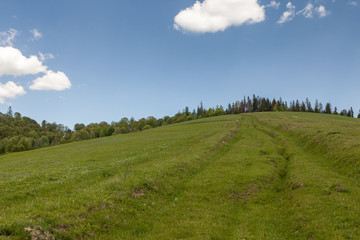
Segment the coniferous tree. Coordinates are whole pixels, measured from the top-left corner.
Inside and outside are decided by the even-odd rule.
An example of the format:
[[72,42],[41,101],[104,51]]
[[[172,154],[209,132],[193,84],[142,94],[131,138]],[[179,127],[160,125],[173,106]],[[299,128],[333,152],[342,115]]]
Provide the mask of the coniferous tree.
[[227,109],[226,110],[227,114],[231,114],[231,108],[232,108],[230,103],[229,102]]
[[246,109],[246,107],[244,101],[241,101],[240,104],[240,113],[245,113]]
[[271,104],[271,109],[274,110],[274,109],[277,104],[276,100],[275,99],[274,97]]
[[252,106],[252,102],[250,98],[251,97],[248,97],[247,104],[247,112],[252,112],[253,111]]
[[200,105],[199,107],[198,105],[197,112],[197,117],[199,118],[204,112],[203,104],[201,100]]
[[279,101],[278,105],[280,106],[283,106],[284,104],[282,98],[280,96]]
[[311,104],[311,103],[307,97],[306,99],[306,104],[307,112],[313,112],[313,110]]
[[186,116],[189,116],[190,113],[189,108],[190,107],[186,106],[184,112]]
[[13,107],[9,106],[7,113],[8,116],[12,118],[13,117],[13,113],[12,108]]
[[315,110],[314,108],[315,113],[320,113],[319,103],[317,99],[316,98],[315,105]]
[[258,100],[255,95],[253,95],[253,99],[252,104],[253,102],[252,107],[252,112],[257,112],[258,110]]
[[301,112],[306,112],[306,106],[304,102],[302,102],[301,107]]
[[327,114],[331,114],[332,112],[331,108],[331,104],[329,103],[327,103],[325,109],[325,113]]
[[300,107],[299,100],[297,100],[295,106],[295,110],[296,112],[300,112]]
[[291,101],[293,102],[290,102],[290,111],[295,111],[295,101]]

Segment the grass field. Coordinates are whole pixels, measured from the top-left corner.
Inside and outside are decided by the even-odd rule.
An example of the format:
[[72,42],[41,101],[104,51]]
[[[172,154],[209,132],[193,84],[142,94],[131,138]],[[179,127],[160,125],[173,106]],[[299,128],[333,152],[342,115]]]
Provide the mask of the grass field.
[[214,239],[360,239],[360,120],[324,114],[273,112],[224,116],[186,122],[135,133],[79,142],[25,152],[0,156],[0,239]]

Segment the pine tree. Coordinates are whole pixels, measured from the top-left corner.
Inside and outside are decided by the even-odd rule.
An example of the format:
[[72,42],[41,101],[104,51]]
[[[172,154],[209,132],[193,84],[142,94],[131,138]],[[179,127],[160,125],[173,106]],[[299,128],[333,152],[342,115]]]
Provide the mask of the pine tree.
[[296,100],[295,111],[300,112],[300,107],[299,100]]
[[252,107],[252,103],[250,98],[248,96],[247,105],[247,112],[252,112],[253,111]]
[[301,107],[301,112],[306,112],[306,106],[304,102],[302,102]]
[[13,107],[9,106],[7,113],[8,116],[12,118],[13,117],[13,113],[12,108]]
[[277,104],[276,100],[274,99],[276,98],[274,98],[271,105],[271,109],[274,110],[274,109]]
[[319,113],[320,111],[319,107],[319,103],[317,99],[316,98],[315,105],[315,110],[314,108],[315,112],[315,113]]
[[313,110],[311,104],[311,103],[307,97],[306,99],[306,107],[308,112],[313,112]]
[[331,114],[332,112],[331,108],[331,104],[329,103],[327,103],[325,109],[325,113],[327,114]]
[[352,108],[352,106],[348,111],[347,116],[350,117],[354,117],[354,112]]
[[257,112],[258,110],[258,100],[254,94],[253,96],[253,102],[252,106],[253,104],[252,108],[252,112]]
[[337,114],[336,115],[338,114],[337,110],[337,106],[336,108],[335,106],[333,114]]

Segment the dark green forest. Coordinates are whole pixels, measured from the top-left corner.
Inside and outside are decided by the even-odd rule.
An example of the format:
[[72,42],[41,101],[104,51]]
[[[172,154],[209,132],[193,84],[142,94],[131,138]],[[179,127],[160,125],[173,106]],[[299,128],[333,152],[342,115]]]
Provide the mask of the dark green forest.
[[[23,116],[17,112],[13,113],[11,106],[7,113],[0,113],[0,153],[18,152],[77,141],[85,140],[109,136],[117,134],[123,134],[145,130],[171,124],[203,118],[231,114],[237,114],[255,112],[278,111],[309,112],[327,114],[337,114],[349,117],[354,117],[354,112],[352,108],[339,111],[329,103],[324,105],[317,100],[312,104],[308,99],[300,102],[299,100],[287,102],[280,98],[278,100],[254,96],[252,97],[245,97],[241,100],[233,103],[229,103],[227,107],[219,106],[209,108],[205,108],[202,103],[197,108],[192,111],[187,107],[173,116],[167,116],[158,119],[152,116],[137,120],[124,117],[120,121],[108,123],[107,122],[93,123],[87,125],[80,123],[75,124],[73,131],[62,124],[50,123],[44,120],[40,124],[28,117]],[[356,116],[360,119],[360,113]]]

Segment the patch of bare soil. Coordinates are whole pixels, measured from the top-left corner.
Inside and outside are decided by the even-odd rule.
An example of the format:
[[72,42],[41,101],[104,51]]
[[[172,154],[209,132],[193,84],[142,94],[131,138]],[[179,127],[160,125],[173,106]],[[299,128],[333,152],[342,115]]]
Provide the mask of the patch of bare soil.
[[25,227],[24,230],[30,233],[31,240],[55,240],[55,238],[49,231],[45,231],[39,226],[34,226],[34,228],[29,227]]
[[135,188],[132,194],[132,197],[135,198],[145,195],[145,191],[141,189],[137,189]]

